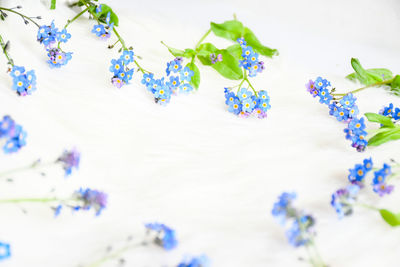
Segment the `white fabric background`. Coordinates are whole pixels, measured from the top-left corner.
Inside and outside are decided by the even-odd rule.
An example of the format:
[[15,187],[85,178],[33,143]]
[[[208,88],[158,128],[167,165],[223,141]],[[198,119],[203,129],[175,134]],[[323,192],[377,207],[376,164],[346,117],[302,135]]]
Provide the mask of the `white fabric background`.
[[[331,267],[399,266],[400,244],[400,229],[391,229],[372,211],[356,209],[354,216],[339,221],[329,204],[331,192],[347,184],[348,169],[370,155],[378,165],[392,158],[399,160],[400,142],[392,142],[358,154],[343,137],[344,125],[328,115],[327,109],[305,92],[304,83],[320,75],[326,77],[341,92],[360,87],[343,78],[351,72],[350,57],[358,57],[365,67],[385,67],[400,74],[400,39],[398,33],[400,25],[400,4],[397,0],[311,1],[127,1],[108,1],[120,18],[119,31],[129,45],[133,45],[135,53],[143,57],[142,66],[163,76],[166,62],[173,58],[160,42],[179,48],[191,48],[207,30],[211,21],[221,22],[232,18],[234,12],[245,25],[252,29],[263,43],[279,50],[281,56],[265,60],[266,70],[251,82],[258,88],[268,90],[272,106],[266,120],[237,118],[225,110],[223,88],[237,83],[220,77],[213,69],[201,66],[201,88],[192,95],[174,97],[167,108],[154,104],[152,97],[140,83],[141,75],[136,72],[132,84],[119,90],[110,85],[109,61],[118,55],[90,32],[94,22],[81,18],[70,26],[71,40],[63,47],[74,52],[72,61],[63,69],[48,69],[44,48],[35,41],[36,29],[33,25],[25,26],[18,17],[10,15],[6,23],[0,22],[0,33],[13,43],[10,52],[16,64],[35,69],[38,77],[38,89],[31,97],[17,97],[11,89],[12,81],[6,71],[5,57],[1,58],[0,115],[9,114],[28,131],[27,146],[15,155],[1,155],[1,170],[27,164],[40,157],[45,161],[54,159],[66,148],[76,146],[82,153],[81,169],[65,181],[58,167],[49,169],[45,178],[34,171],[15,176],[15,183],[0,182],[0,198],[51,196],[50,189],[56,188],[55,194],[65,196],[82,185],[103,190],[109,194],[109,206],[100,217],[95,218],[91,212],[71,214],[68,210],[55,220],[47,206],[36,204],[19,205],[29,212],[25,215],[18,206],[0,205],[0,240],[12,243],[12,259],[0,263],[6,267],[68,267],[87,264],[101,256],[108,245],[121,245],[129,234],[137,241],[144,233],[143,222],[161,221],[176,229],[180,243],[176,251],[166,252],[152,247],[133,250],[125,254],[129,266],[175,266],[184,254],[207,254],[215,266],[307,266],[296,259],[306,255],[303,249],[294,249],[287,243],[283,230],[270,215],[272,204],[282,191],[296,191],[300,195],[296,205],[316,215],[317,242],[323,257]],[[52,18],[59,27],[76,14],[59,1],[56,12],[48,10],[48,2],[32,1],[0,1],[1,6],[24,5],[24,13],[43,16],[42,23],[50,23]],[[400,99],[390,95],[381,88],[372,88],[357,95],[360,112],[376,111],[389,102],[400,105]],[[391,196],[381,199],[372,193],[366,193],[365,202],[400,211],[400,193],[397,188]],[[206,41],[212,41],[221,48],[231,43],[211,35]],[[116,266],[115,261],[103,266]]]

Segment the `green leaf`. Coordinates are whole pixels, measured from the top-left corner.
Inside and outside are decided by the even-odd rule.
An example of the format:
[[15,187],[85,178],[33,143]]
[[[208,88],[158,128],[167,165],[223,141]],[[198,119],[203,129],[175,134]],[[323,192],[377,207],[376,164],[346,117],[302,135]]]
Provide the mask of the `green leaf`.
[[194,62],[192,62],[185,65],[188,67],[194,72],[194,74],[191,78],[190,84],[194,86],[197,90],[199,88],[200,82],[200,72],[198,68]]
[[223,50],[219,50],[215,53],[222,54],[222,60],[221,62],[217,62],[211,66],[216,70],[223,76],[226,78],[233,80],[238,80],[243,79],[243,74],[242,70],[239,66],[239,61],[226,50],[224,48]]
[[381,216],[385,221],[387,223],[391,226],[393,227],[400,226],[400,213],[396,214],[388,210],[384,209],[380,209],[379,211]]
[[197,56],[203,65],[207,65],[208,66],[212,65],[210,57],[210,54],[215,53],[216,53],[219,51],[213,44],[209,43],[204,43],[199,46]]
[[97,17],[102,23],[106,23],[107,14],[110,12],[110,23],[114,23],[114,26],[118,26],[118,22],[119,22],[118,16],[114,13],[110,6],[109,6],[105,4],[101,4],[101,11],[97,13],[95,13]]
[[391,128],[395,127],[394,123],[392,122],[391,118],[384,116],[380,114],[374,113],[365,113],[365,115],[370,122],[377,122],[383,125]]
[[390,79],[394,76],[390,70],[381,68],[377,69],[367,69],[367,70],[362,67],[359,60],[355,58],[351,58],[351,64],[355,72],[345,77],[353,81],[358,80],[363,84],[368,86],[384,80]]
[[183,57],[185,53],[185,51],[178,49],[173,48],[167,45],[162,41],[161,42],[162,44],[167,47],[167,48],[172,55],[176,57]]
[[241,59],[242,58],[241,54],[242,56],[242,49],[240,45],[239,44],[235,44],[233,45],[232,45],[226,48],[227,51],[233,56],[237,59]]
[[235,20],[231,20],[225,22],[221,24],[219,24],[212,22],[210,23],[211,29],[215,35],[226,39],[235,41],[239,38],[243,36],[244,30],[243,24],[239,21]]
[[278,55],[278,51],[276,49],[272,49],[261,44],[261,43],[254,34],[249,28],[245,27],[244,30],[244,34],[243,36],[248,45],[250,46],[258,53],[268,57],[273,57],[274,55]]
[[390,91],[394,94],[398,96],[400,96],[400,75],[396,75],[393,80],[391,84],[390,83],[391,89]]
[[187,58],[191,58],[196,55],[196,51],[192,49],[185,49],[183,56]]
[[51,0],[51,4],[50,9],[52,10],[56,9],[56,0]]
[[400,139],[400,127],[394,127],[396,128],[391,128],[383,132],[378,133],[372,137],[368,140],[368,146],[378,146],[389,141],[396,140]]

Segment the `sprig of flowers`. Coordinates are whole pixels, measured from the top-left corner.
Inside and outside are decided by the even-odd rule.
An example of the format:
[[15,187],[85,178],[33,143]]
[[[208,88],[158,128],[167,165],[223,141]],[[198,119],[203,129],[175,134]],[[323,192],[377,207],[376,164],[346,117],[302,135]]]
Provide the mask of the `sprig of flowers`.
[[124,246],[117,250],[113,251],[111,246],[108,247],[106,255],[98,260],[86,266],[88,267],[97,267],[111,260],[119,259],[120,264],[126,262],[122,257],[123,254],[132,249],[142,246],[146,246],[150,244],[153,244],[162,248],[167,251],[174,249],[178,243],[175,230],[164,224],[155,222],[145,224],[146,232],[146,236],[141,241],[136,243],[132,243],[132,238],[130,237],[127,239],[128,243]]
[[293,202],[297,197],[296,193],[292,193],[284,192],[278,197],[278,201],[273,204],[272,214],[286,230],[286,235],[290,244],[295,247],[301,247],[303,246],[307,249],[308,257],[307,261],[314,267],[328,267],[323,261],[317,249],[314,239],[315,233],[314,229],[315,219],[312,215],[308,214],[301,210],[296,209],[293,205]]
[[15,123],[15,121],[9,116],[7,115],[6,114],[0,122],[0,141],[4,140],[3,150],[5,154],[12,153],[19,151],[22,147],[26,145],[26,138],[27,134],[25,130],[23,129],[21,125]]
[[0,261],[2,261],[11,257],[11,251],[10,244],[8,243],[0,242]]
[[[13,80],[13,84],[12,89],[15,90],[18,95],[23,96],[29,95],[36,90],[36,76],[34,70],[26,71],[23,66],[15,66],[14,62],[9,53],[10,45],[10,41],[6,42],[0,34],[0,44],[2,51],[6,58],[9,66],[8,71]],[[15,11],[15,9],[21,9],[23,6],[18,6],[14,8],[8,8],[0,7],[0,19],[5,20],[9,13],[16,14],[22,18],[25,24],[29,24],[31,21],[34,25],[39,26],[33,19],[41,19],[40,16],[33,17],[29,17],[19,12]]]
[[95,190],[88,188],[80,188],[71,194],[71,196],[66,198],[51,197],[39,198],[27,198],[5,199],[0,199],[0,204],[32,203],[49,203],[51,204],[50,208],[54,211],[55,216],[58,216],[63,208],[64,207],[71,209],[73,211],[85,210],[89,210],[94,209],[96,216],[100,215],[102,211],[106,208],[107,202],[107,194],[101,191]]
[[206,255],[200,255],[202,256],[192,257],[193,258],[186,257],[182,262],[177,265],[177,267],[207,267],[211,266],[210,261]]
[[[198,89],[200,84],[200,71],[196,63],[196,58],[201,64],[211,67],[224,77],[233,80],[242,80],[239,90],[245,81],[248,89],[251,88],[257,97],[257,93],[247,77],[253,77],[264,68],[263,62],[258,60],[259,53],[265,56],[271,57],[277,54],[277,50],[263,46],[250,29],[246,27],[236,19],[219,24],[211,22],[210,28],[200,39],[193,49],[189,48],[182,50],[171,47],[162,42],[168,49],[175,59],[167,64],[167,78],[155,79],[153,73],[144,73],[142,82],[146,87],[154,96],[156,103],[165,104],[169,102],[171,95],[175,94],[179,91],[184,93],[193,91],[193,89]],[[269,99],[265,91],[260,91],[262,101],[266,102],[264,107],[252,103],[244,104],[243,116],[249,115],[254,109],[259,117],[265,117],[265,112],[269,107]],[[211,32],[217,36],[240,43],[228,47],[225,49],[219,49],[211,43],[204,43],[204,41]],[[239,114],[241,110],[237,112],[239,104],[233,113]],[[224,93],[228,93],[231,88],[226,88]],[[171,72],[178,76],[170,76]],[[231,105],[236,107],[236,103]],[[188,62],[184,63],[185,58]],[[248,94],[250,98],[252,94]],[[258,101],[258,98],[253,101]]]
[[[74,148],[70,150],[65,150],[58,158],[53,161],[47,162],[43,162],[39,159],[28,165],[0,172],[0,177],[4,177],[12,175],[21,172],[29,170],[40,169],[54,165],[60,165],[63,169],[66,177],[70,176],[73,169],[78,169],[80,162],[80,156],[81,158],[80,152]],[[10,120],[6,115],[7,119],[3,119],[5,125],[13,124]],[[3,124],[0,124],[0,128],[3,133]],[[19,140],[18,144],[21,142]]]
[[392,165],[384,163],[382,168],[373,168],[373,162],[371,158],[367,158],[360,164],[355,164],[354,168],[349,169],[348,179],[350,183],[349,185],[336,191],[332,194],[331,205],[334,208],[340,219],[346,216],[353,214],[353,210],[355,206],[359,206],[376,211],[379,211],[383,219],[389,224],[393,226],[397,226],[400,225],[400,215],[398,215],[385,209],[381,209],[358,201],[359,192],[364,189],[367,183],[366,178],[369,173],[374,170],[371,185],[373,191],[381,197],[391,194],[395,186],[388,184],[389,181],[399,176],[400,174],[400,164],[396,164],[392,159]]

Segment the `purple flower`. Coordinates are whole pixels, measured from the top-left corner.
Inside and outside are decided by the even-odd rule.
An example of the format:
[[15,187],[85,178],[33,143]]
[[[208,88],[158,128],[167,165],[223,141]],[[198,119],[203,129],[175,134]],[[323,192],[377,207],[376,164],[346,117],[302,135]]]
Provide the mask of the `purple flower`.
[[340,219],[344,217],[344,216],[348,216],[351,215],[353,210],[352,207],[353,204],[356,200],[357,195],[360,189],[361,188],[357,185],[354,184],[338,190],[332,195],[331,205],[335,209]]
[[63,166],[63,168],[65,171],[65,176],[67,176],[71,174],[73,168],[77,169],[79,168],[80,158],[80,154],[75,148],[70,151],[66,150],[65,150],[61,156],[56,160],[56,162],[60,162]]
[[82,204],[74,207],[75,210],[81,210],[79,209],[88,210],[92,208],[96,210],[96,216],[100,215],[102,210],[106,207],[107,203],[107,199],[108,197],[106,193],[97,190],[93,190],[88,188],[87,189],[83,189],[81,188],[74,193],[74,197],[77,200],[82,202]]
[[385,195],[385,194],[389,194],[393,191],[394,187],[393,185],[389,185],[383,182],[384,183],[381,183],[373,185],[373,191],[377,193],[381,197]]
[[221,62],[222,60],[222,54],[215,55],[217,54],[213,53],[211,54],[210,55],[211,63],[214,64],[218,62]]

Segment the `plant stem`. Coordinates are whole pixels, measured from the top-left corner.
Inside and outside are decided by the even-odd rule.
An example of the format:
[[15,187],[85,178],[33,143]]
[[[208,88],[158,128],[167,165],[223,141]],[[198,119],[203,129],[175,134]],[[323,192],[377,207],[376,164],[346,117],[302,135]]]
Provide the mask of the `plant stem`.
[[68,21],[64,27],[65,30],[72,22],[73,22],[82,15],[89,10],[90,7],[88,7],[82,11],[75,16],[75,17],[70,20],[68,20]]
[[0,204],[13,203],[33,202],[38,202],[42,203],[53,202],[60,201],[60,199],[56,198],[21,198],[19,199],[0,199]]
[[256,91],[250,82],[247,77],[245,77],[244,81],[245,79],[248,84],[252,89],[256,97],[258,97],[257,91]]
[[200,45],[204,40],[211,32],[211,27],[202,37],[198,42],[195,47],[195,50],[197,50]]
[[117,258],[126,251],[132,248],[137,247],[143,244],[143,242],[136,244],[128,245],[116,251],[115,252],[100,259],[87,266],[88,267],[97,267],[110,260]]
[[56,162],[40,163],[41,162],[37,163],[36,161],[32,164],[27,166],[21,167],[16,168],[12,169],[2,172],[0,172],[0,177],[1,177],[15,173],[22,172],[20,171],[25,171],[31,169],[42,168],[48,166],[54,165],[55,163]]
[[351,91],[347,93],[335,94],[331,94],[334,96],[344,96],[350,93],[356,93],[368,88],[372,87],[377,86],[388,84],[391,84],[389,83],[393,82],[394,78],[393,79],[385,80],[381,82],[378,82],[370,85],[364,86],[366,87],[359,88],[355,90]]
[[29,17],[18,12],[13,10],[14,9],[3,8],[5,7],[0,7],[0,10],[3,10],[14,13],[20,16],[25,20],[25,19],[30,21],[35,24],[39,29],[40,27],[41,26]]
[[381,210],[378,208],[367,204],[361,203],[354,203],[353,205],[362,207],[368,209],[377,211]]
[[3,39],[1,35],[0,36],[0,44],[4,54],[6,57],[8,61],[8,65],[9,64],[12,66],[14,66],[13,60],[11,58],[6,49],[6,44]]

